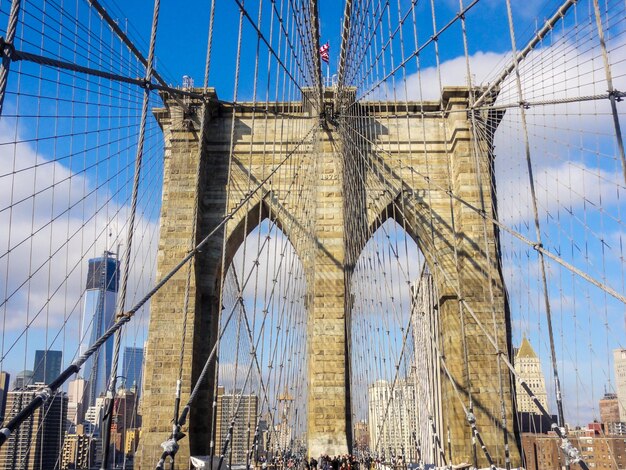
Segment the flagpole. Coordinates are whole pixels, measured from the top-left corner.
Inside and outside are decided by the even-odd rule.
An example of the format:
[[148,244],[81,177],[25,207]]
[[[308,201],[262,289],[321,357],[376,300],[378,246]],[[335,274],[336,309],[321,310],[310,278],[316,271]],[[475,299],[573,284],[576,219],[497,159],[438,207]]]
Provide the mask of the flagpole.
[[319,52],[321,58],[323,62],[327,63],[327,77],[325,85],[328,86],[330,85],[330,74],[329,53],[329,44],[327,41],[327,43],[320,47]]
[[332,84],[330,82],[330,65],[328,61],[327,63],[327,86],[329,86],[329,88]]

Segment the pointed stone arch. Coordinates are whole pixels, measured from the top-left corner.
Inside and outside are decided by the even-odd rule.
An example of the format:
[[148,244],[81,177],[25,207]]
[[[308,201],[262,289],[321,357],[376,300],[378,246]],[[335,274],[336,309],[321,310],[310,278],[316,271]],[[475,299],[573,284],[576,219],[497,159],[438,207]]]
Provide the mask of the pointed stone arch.
[[[510,344],[510,329],[502,277],[499,267],[497,230],[488,224],[484,241],[483,221],[476,207],[494,214],[495,198],[491,187],[493,154],[489,131],[472,133],[467,112],[469,95],[467,88],[450,88],[443,91],[441,101],[420,103],[356,103],[357,130],[368,138],[355,142],[342,142],[342,135],[333,128],[318,129],[314,163],[304,168],[286,162],[289,175],[315,170],[306,188],[294,188],[315,194],[315,207],[300,210],[297,199],[273,189],[290,185],[286,180],[265,188],[265,170],[288,155],[270,155],[264,146],[254,145],[253,135],[273,136],[277,117],[288,105],[301,133],[285,133],[296,142],[320,121],[304,106],[281,103],[269,104],[277,114],[255,111],[254,106],[238,109],[233,143],[230,138],[234,109],[228,104],[215,104],[203,145],[199,186],[195,186],[199,155],[197,102],[186,112],[172,100],[166,99],[166,108],[154,111],[165,135],[164,187],[157,278],[170,270],[189,251],[196,190],[199,201],[196,239],[200,239],[218,226],[225,214],[234,213],[238,203],[249,196],[250,185],[262,185],[248,205],[255,213],[242,211],[223,229],[218,231],[193,262],[192,285],[183,373],[183,396],[187,395],[209,353],[217,332],[222,252],[224,238],[231,256],[248,232],[265,217],[273,218],[288,237],[307,270],[309,329],[308,447],[310,455],[347,453],[351,446],[349,362],[346,340],[350,311],[350,273],[367,236],[381,220],[393,216],[416,239],[433,275],[440,274],[438,284],[443,353],[455,383],[467,394],[467,384],[472,384],[477,425],[498,466],[504,467],[503,435],[507,436],[514,466],[520,463],[513,421],[513,386],[507,373],[502,387],[505,424],[499,415],[501,403],[497,381],[497,356],[477,324],[466,315],[467,363],[463,352],[459,302],[467,302],[481,323],[492,328],[503,353]],[[160,452],[159,445],[170,431],[171,415],[183,321],[181,313],[186,276],[181,272],[152,299],[144,395],[144,427],[139,458],[149,461]],[[187,439],[181,442],[178,458],[208,454],[211,433],[212,384],[207,384],[190,417]],[[443,419],[452,436],[452,460],[473,462],[471,438],[466,418],[449,385],[444,386],[443,399],[450,404]],[[475,122],[492,131],[497,125],[497,119],[487,113]],[[312,248],[305,260],[300,251],[305,241]],[[481,454],[477,456],[478,467],[487,463]],[[472,143],[475,134],[486,142]],[[332,102],[332,90],[326,90],[326,98]]]
[[[388,406],[395,414],[390,415],[385,404],[381,415],[380,401],[375,399],[367,404],[366,409],[360,408],[353,409],[353,414],[366,413],[367,430],[369,434],[369,451],[378,454],[386,454],[391,446],[395,446],[407,462],[416,462],[418,458],[415,439],[423,438],[420,450],[424,464],[437,464],[438,455],[426,452],[432,442],[432,435],[420,433],[425,422],[430,427],[431,420],[439,434],[444,429],[441,423],[441,402],[436,385],[440,383],[438,373],[425,358],[433,359],[438,334],[437,309],[432,300],[436,295],[426,261],[420,247],[416,230],[407,225],[401,210],[393,202],[383,208],[368,231],[370,236],[358,258],[351,286],[351,297],[360,310],[352,309],[350,330],[351,366],[356,366],[358,373],[351,376],[360,390],[367,390],[368,395],[379,393],[388,386],[401,387],[400,395],[412,391],[415,402],[402,411],[402,398]],[[410,317],[411,325],[407,331],[407,337],[384,352],[379,348],[372,354],[395,366],[386,371],[379,363],[380,375],[363,373],[363,359],[368,357],[370,346],[395,335],[402,337]],[[374,257],[376,253],[388,253],[396,257],[401,269],[397,271],[384,261],[376,261]],[[367,345],[361,340],[353,328],[356,321],[366,331]],[[384,272],[385,284],[393,289],[370,285],[371,279],[380,279]],[[374,295],[370,289],[379,289]]]
[[[454,389],[458,389],[467,407],[470,390],[479,429],[488,449],[502,449],[505,435],[508,442],[512,462],[518,462],[520,457],[513,412],[513,382],[504,365],[500,376],[496,351],[486,338],[481,328],[464,306],[469,306],[479,321],[497,341],[501,351],[510,354],[511,328],[504,284],[498,260],[498,235],[494,224],[485,223],[477,209],[483,207],[486,213],[495,213],[495,197],[492,190],[493,157],[490,140],[474,145],[467,114],[467,91],[457,89],[444,92],[441,104],[436,104],[435,109],[446,109],[450,113],[403,116],[401,105],[391,106],[384,111],[366,109],[363,114],[371,112],[387,131],[385,137],[376,142],[378,159],[368,163],[373,175],[366,182],[370,192],[379,195],[368,204],[368,233],[372,234],[376,228],[386,220],[393,217],[416,241],[435,280],[440,323],[441,351],[451,378],[442,373],[444,410],[443,421],[451,435],[453,461],[477,462],[479,467],[487,464],[485,457],[479,448],[474,457],[470,430],[465,414]],[[411,130],[422,128],[433,129],[425,141],[412,138]],[[380,191],[381,174],[385,175],[392,190]],[[504,452],[494,457],[497,464],[504,466]],[[496,127],[498,122],[482,123],[490,129]],[[502,377],[502,400],[498,376]],[[476,135],[488,136],[483,131]]]
[[225,248],[225,269],[222,270],[225,275],[231,265],[235,255],[250,234],[266,220],[268,220],[272,223],[286,236],[297,255],[300,257],[290,229],[290,224],[285,224],[283,217],[277,210],[273,210],[267,199],[261,199],[251,203],[247,211],[241,211],[231,222],[228,227]]

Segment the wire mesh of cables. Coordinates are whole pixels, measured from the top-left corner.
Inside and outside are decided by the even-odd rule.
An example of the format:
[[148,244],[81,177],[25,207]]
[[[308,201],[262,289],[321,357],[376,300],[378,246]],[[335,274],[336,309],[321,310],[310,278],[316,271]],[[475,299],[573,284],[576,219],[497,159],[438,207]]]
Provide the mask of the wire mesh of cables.
[[[601,419],[605,426],[589,428],[606,448],[607,464],[615,467],[623,450],[614,446],[626,400],[619,379],[625,303],[622,204],[626,173],[623,134],[624,58],[624,3],[616,0],[548,1],[530,5],[482,2],[346,1],[332,116],[324,113],[316,3],[287,0],[212,2],[203,8],[209,27],[199,35],[207,56],[202,86],[173,88],[162,78],[154,47],[166,40],[158,26],[160,1],[155,2],[148,42],[110,15],[121,7],[90,2],[14,0],[0,3],[0,25],[3,35],[0,77],[0,254],[2,327],[0,370],[11,372],[30,395],[13,395],[9,412],[14,416],[31,398],[46,402],[30,422],[39,437],[58,409],[68,406],[70,425],[56,420],[53,446],[15,430],[0,454],[15,466],[34,458],[47,469],[60,464],[64,435],[83,423],[87,437],[102,433],[102,413],[115,412],[124,429],[112,447],[111,461],[124,464],[134,452],[141,411],[142,355],[151,296],[161,287],[177,285],[186,299],[176,306],[170,341],[174,374],[161,380],[171,390],[172,411],[161,424],[165,452],[152,442],[141,458],[160,465],[175,457],[191,404],[210,385],[214,404],[205,403],[215,432],[208,451],[221,465],[299,459],[306,453],[309,317],[315,290],[317,187],[323,170],[321,141],[327,131],[336,133],[343,207],[350,404],[354,448],[364,462],[446,466],[466,457],[473,466],[507,467],[539,458],[531,451],[550,427],[564,451],[560,463],[592,462],[576,427]],[[178,222],[186,230],[178,246],[157,258],[160,221],[177,217],[160,193],[173,150],[189,159],[190,209]],[[197,347],[194,277],[210,246],[217,249],[214,295],[217,309],[212,346]],[[216,176],[199,163],[208,158],[223,165],[223,206],[198,189],[200,179]],[[606,392],[616,392],[617,419],[603,416],[597,404]],[[207,361],[192,371],[184,361],[198,347]],[[120,327],[98,350],[89,347],[117,320]],[[219,23],[234,25],[229,41],[211,36]],[[75,367],[48,391],[29,382],[51,383],[69,363]],[[67,406],[62,393],[46,398],[69,378]],[[488,352],[493,358],[485,371],[475,357]],[[518,443],[512,429],[527,424],[531,427]],[[204,220],[197,207],[213,205],[214,213]],[[202,149],[208,133],[224,137]],[[146,371],[153,389],[159,366]],[[160,127],[174,115],[164,136]]]
[[[146,50],[119,25],[107,8],[97,2],[16,2],[1,5],[0,11],[7,25],[3,53],[3,116],[5,159],[3,214],[5,231],[2,360],[2,369],[27,369],[33,358],[33,343],[48,351],[44,356],[45,385],[70,362],[75,370],[84,363],[84,369],[70,383],[69,396],[75,408],[78,401],[85,409],[73,409],[68,430],[61,421],[56,452],[49,452],[59,465],[64,432],[85,424],[91,437],[105,431],[101,414],[117,413],[128,395],[133,395],[129,413],[116,417],[118,430],[122,428],[112,459],[116,464],[127,458],[125,435],[141,426],[137,404],[140,388],[147,301],[166,280],[156,286],[155,270],[163,165],[163,136],[151,110],[162,107],[161,91],[188,112],[191,97],[206,107],[210,65],[215,6],[211,4],[204,88],[170,88],[155,69],[160,2],[155,2],[150,40]],[[292,162],[283,176],[276,153],[305,155],[313,134],[306,124],[288,121],[292,106],[270,107],[268,101],[300,102],[303,87],[316,85],[310,5],[270,1],[254,6],[233,2],[239,25],[238,49],[232,53],[233,91],[225,102],[232,106],[232,135],[242,96],[247,107],[281,117],[272,121],[273,145],[257,128],[267,124],[267,116],[252,119],[253,136],[242,151],[233,145],[226,149],[226,161],[253,159],[253,146],[263,143],[260,168],[255,174],[235,174],[225,184],[244,193],[243,200],[233,200],[221,226],[238,211],[247,213],[239,222],[246,226],[264,182],[263,197],[281,196],[282,201],[293,205],[292,214],[310,205],[311,195],[294,186],[295,179],[305,177]],[[250,266],[260,270],[258,258],[271,244],[264,238],[252,265],[246,256],[252,256],[244,246],[238,281],[234,263],[226,278],[227,286],[236,281],[237,339],[233,360],[235,372],[225,366],[219,368],[230,392],[254,389],[260,403],[250,417],[256,429],[261,416],[270,435],[278,433],[273,454],[282,456],[292,444],[294,429],[302,430],[306,413],[290,410],[289,399],[302,406],[305,384],[301,375],[307,318],[302,318],[304,276],[292,251],[280,248],[287,260],[270,284],[266,268],[263,288],[258,288],[260,273],[249,274]],[[112,336],[98,349],[89,347],[114,324],[127,322],[132,314],[139,317],[114,340]],[[258,313],[256,300],[248,305],[251,323],[243,330],[246,307],[251,293],[249,285],[269,303]],[[258,373],[242,385],[237,371],[253,365]],[[61,363],[48,368],[54,348],[63,349]],[[118,368],[120,339],[127,346],[122,367]],[[125,388],[113,405],[117,378]],[[262,338],[263,342],[253,362],[247,360]],[[26,443],[43,455],[43,442]],[[275,238],[276,218],[265,232]],[[233,11],[217,9],[218,21]],[[251,38],[257,49],[241,48]],[[223,415],[225,422],[234,418],[231,409]],[[275,374],[261,373],[259,367],[273,369]],[[304,229],[284,224],[295,234]],[[63,381],[54,379],[52,394]],[[226,322],[222,334],[231,341]],[[188,145],[187,152],[198,152],[197,146]],[[306,256],[304,236],[299,251]],[[220,298],[232,294],[220,288]],[[240,348],[246,349],[238,366]],[[272,206],[273,218],[281,212]],[[30,386],[28,377],[19,385]],[[222,358],[229,359],[228,346]],[[45,393],[36,399],[46,402]],[[223,452],[229,452],[227,440]]]
[[[600,416],[600,399],[614,399],[616,408],[624,399],[619,395],[620,353],[624,328],[624,272],[622,216],[624,181],[623,110],[620,108],[624,90],[623,46],[624,5],[619,2],[545,2],[533,7],[504,2],[488,6],[484,2],[346,2],[341,55],[338,61],[338,130],[353,148],[355,178],[365,185],[369,224],[354,251],[359,256],[353,281],[352,381],[360,384],[360,395],[353,398],[353,432],[360,435],[368,458],[383,462],[420,461],[441,466],[455,460],[454,436],[442,412],[460,397],[439,387],[453,375],[463,390],[463,412],[469,411],[467,439],[473,434],[471,413],[483,387],[505,390],[507,383],[518,383],[511,393],[522,433],[521,452],[527,468],[551,465],[532,450],[556,445],[545,437],[553,422],[568,430],[582,460],[594,458],[580,436],[594,433],[608,460],[596,463],[616,468],[622,451],[615,446],[619,417]],[[492,353],[505,352],[488,386],[468,369],[458,374],[445,365],[456,347],[472,354],[472,337],[483,335],[481,347]],[[511,340],[498,343],[497,324],[481,316],[481,297],[491,299],[491,305],[503,294],[509,303]],[[483,286],[460,282],[468,268],[464,235],[476,229],[472,256],[489,256]],[[449,295],[459,299],[457,320],[466,339],[449,340],[441,305]],[[480,442],[473,449],[473,463],[490,464],[512,442],[505,433],[481,450]],[[458,121],[467,118],[469,160],[458,160]],[[446,252],[431,241],[450,230],[457,241]],[[506,417],[494,406],[490,427],[504,427]],[[546,414],[542,414],[520,382],[528,382]],[[465,86],[467,101],[455,106],[450,98]],[[416,284],[412,302],[407,288],[401,296],[394,286]],[[560,464],[576,462],[577,457],[556,452]],[[426,391],[430,401],[405,404]],[[447,146],[432,142],[433,125]],[[510,455],[492,463],[508,467]],[[464,192],[463,184],[476,184],[474,193]],[[419,247],[425,258],[410,256]]]
[[[118,310],[139,300],[154,284],[162,171],[163,137],[154,117],[143,110],[160,102],[156,93],[146,93],[137,80],[147,74],[145,57],[128,48],[97,11],[85,3],[33,2],[3,2],[0,9],[4,29],[2,109],[1,215],[2,329],[0,368],[12,376],[2,387],[9,394],[4,423],[17,414],[43,386],[50,383],[112,325]],[[75,430],[76,425],[85,425],[85,435],[99,435],[98,406],[112,371],[113,340],[109,340],[63,390],[38,412],[2,450],[3,465],[16,468],[53,468],[61,466],[61,454],[66,432]],[[147,310],[140,309],[136,323],[124,332],[123,345],[139,350],[143,348]],[[133,379],[139,386],[142,356],[127,348],[126,360],[115,373]],[[138,429],[136,393],[121,394],[119,403],[134,402],[118,416],[125,429]],[[115,293],[123,289],[127,294],[121,303]],[[94,69],[96,73],[85,73],[81,68]],[[132,232],[132,251],[127,234]],[[123,443],[117,453],[124,454]]]

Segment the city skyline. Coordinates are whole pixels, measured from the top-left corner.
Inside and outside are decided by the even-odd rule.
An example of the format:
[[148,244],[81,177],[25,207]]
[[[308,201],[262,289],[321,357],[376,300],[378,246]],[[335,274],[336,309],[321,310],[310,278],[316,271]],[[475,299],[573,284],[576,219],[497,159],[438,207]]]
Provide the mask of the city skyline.
[[[59,392],[55,394],[26,421],[19,428],[0,449],[0,470],[14,470],[24,464],[28,470],[48,470],[55,469],[62,446],[64,436],[63,432],[67,411],[67,397],[65,393]],[[30,385],[24,389],[8,392],[6,419],[10,419],[14,417],[31,402],[40,387],[36,385]]]

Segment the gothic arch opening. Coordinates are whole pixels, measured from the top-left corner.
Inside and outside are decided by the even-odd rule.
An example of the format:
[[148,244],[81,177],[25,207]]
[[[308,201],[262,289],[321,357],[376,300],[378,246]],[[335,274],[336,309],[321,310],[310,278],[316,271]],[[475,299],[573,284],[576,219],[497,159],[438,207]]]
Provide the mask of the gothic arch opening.
[[[489,227],[487,231],[488,244],[477,222],[458,205],[428,197],[428,192],[424,198],[418,198],[410,194],[401,194],[393,199],[380,214],[371,214],[370,233],[377,233],[390,223],[397,224],[406,230],[405,240],[410,240],[421,253],[420,264],[429,275],[432,288],[430,295],[434,314],[424,333],[436,340],[431,351],[433,360],[438,363],[431,374],[422,372],[422,379],[430,377],[438,398],[445,406],[434,417],[438,435],[450,435],[450,446],[436,444],[428,450],[434,456],[436,464],[442,464],[441,452],[477,463],[486,458],[480,449],[462,444],[471,440],[471,431],[467,418],[469,412],[476,416],[477,429],[487,430],[493,448],[516,442],[511,398],[513,388],[512,377],[496,361],[492,344],[485,336],[485,331],[496,337],[502,349],[510,345],[510,327],[505,293],[497,256],[497,239]],[[400,331],[406,335],[409,330],[400,326]],[[422,440],[416,439],[413,444],[422,446]],[[393,337],[382,327],[383,333]]]
[[436,352],[439,328],[436,306],[436,289],[423,255],[414,237],[405,230],[391,211],[385,211],[384,217],[379,217],[372,235],[363,248],[357,260],[351,277],[350,358],[353,424],[353,445],[356,452],[366,452],[387,462],[417,462],[419,453],[424,464],[438,464],[433,428],[440,432],[441,415],[439,366]]
[[[260,221],[249,218],[246,226],[242,219],[229,239],[227,250],[236,247],[227,259],[227,269],[223,283],[219,329],[220,334],[218,350],[219,363],[216,382],[215,451],[218,456],[226,449],[226,455],[232,465],[254,465],[258,462],[293,451],[306,428],[306,398],[307,394],[306,357],[307,314],[305,306],[306,283],[304,267],[288,237],[265,207],[257,207],[253,212],[260,215]],[[227,445],[227,436],[232,425],[232,437]]]
[[[386,224],[391,221],[395,222],[406,234],[408,239],[414,242],[409,246],[415,246],[419,253],[419,260],[426,265],[429,272],[433,275],[440,293],[447,291],[445,276],[441,274],[441,264],[438,272],[437,265],[442,254],[441,247],[435,247],[433,239],[438,237],[435,227],[439,222],[434,212],[430,210],[426,204],[416,204],[413,194],[406,194],[401,192],[389,202],[380,213],[374,213],[370,215],[371,220],[368,229],[368,234],[376,234]],[[451,240],[443,240],[447,252],[452,250]]]
[[292,249],[294,246],[290,238],[290,232],[289,227],[283,221],[283,217],[275,211],[272,211],[266,202],[263,200],[252,205],[240,218],[235,218],[228,227],[225,251],[225,264],[227,273],[236,257],[240,252],[243,245],[252,240],[251,234],[256,231],[257,235],[262,224],[266,223],[263,230],[264,235],[268,236],[270,232],[275,232],[277,229],[289,242]]

